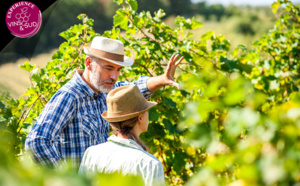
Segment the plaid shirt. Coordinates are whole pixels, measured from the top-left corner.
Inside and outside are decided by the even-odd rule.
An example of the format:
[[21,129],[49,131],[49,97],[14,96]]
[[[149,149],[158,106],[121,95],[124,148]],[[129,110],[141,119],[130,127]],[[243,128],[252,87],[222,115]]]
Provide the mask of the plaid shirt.
[[[91,146],[102,143],[107,141],[109,129],[109,123],[101,117],[101,114],[107,110],[106,98],[107,93],[97,93],[91,89],[81,77],[78,71],[76,72],[73,78],[60,89],[57,92],[46,105],[30,133],[29,133],[25,142],[25,150],[31,152],[35,160],[40,164],[57,167],[62,164],[59,163],[69,161],[73,167],[79,167],[83,155],[86,149]],[[148,89],[146,85],[147,79],[150,77],[142,76],[137,81],[131,82],[138,86],[145,98],[149,98],[152,94]],[[113,88],[131,84],[124,81],[118,81]]]

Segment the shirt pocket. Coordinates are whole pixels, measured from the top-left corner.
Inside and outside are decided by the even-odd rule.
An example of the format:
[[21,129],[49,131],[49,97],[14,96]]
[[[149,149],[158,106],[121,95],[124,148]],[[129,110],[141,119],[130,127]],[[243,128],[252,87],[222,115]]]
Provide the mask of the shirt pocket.
[[83,115],[82,118],[82,127],[83,135],[89,137],[97,137],[98,135],[98,121],[96,117],[97,116],[91,115]]

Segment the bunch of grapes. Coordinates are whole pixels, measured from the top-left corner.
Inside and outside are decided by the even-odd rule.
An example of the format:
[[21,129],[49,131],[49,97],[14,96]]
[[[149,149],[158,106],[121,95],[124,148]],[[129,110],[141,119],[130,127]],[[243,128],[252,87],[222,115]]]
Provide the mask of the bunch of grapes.
[[25,8],[21,9],[21,13],[17,13],[15,16],[18,20],[19,24],[22,24],[24,22],[28,22],[29,20],[29,18],[31,14],[27,15],[27,12],[28,8],[27,7],[23,7]]

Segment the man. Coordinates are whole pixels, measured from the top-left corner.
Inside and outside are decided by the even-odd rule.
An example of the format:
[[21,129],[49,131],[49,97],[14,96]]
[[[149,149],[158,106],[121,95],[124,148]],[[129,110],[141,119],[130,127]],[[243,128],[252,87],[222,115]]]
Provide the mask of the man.
[[[107,141],[109,129],[109,124],[100,115],[107,110],[106,99],[107,93],[114,88],[130,84],[124,81],[117,81],[119,75],[122,68],[133,64],[133,59],[124,55],[124,45],[120,41],[98,36],[93,39],[90,47],[85,47],[84,50],[86,54],[85,65],[85,70],[78,70],[70,81],[60,88],[47,104],[27,137],[25,144],[25,150],[30,151],[36,161],[42,165],[53,167],[59,167],[61,163],[69,160],[73,167],[78,168],[85,150],[90,146],[105,142]],[[176,67],[183,60],[183,56],[176,62],[178,55],[173,55],[170,60],[165,73],[160,76],[150,78],[142,75],[137,81],[131,82],[138,86],[142,94],[147,98],[164,85],[179,86],[173,79]]]

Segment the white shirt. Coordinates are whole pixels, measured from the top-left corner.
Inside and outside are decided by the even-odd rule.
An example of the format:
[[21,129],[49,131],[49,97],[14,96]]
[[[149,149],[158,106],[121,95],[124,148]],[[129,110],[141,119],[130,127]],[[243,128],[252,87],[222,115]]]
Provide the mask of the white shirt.
[[79,173],[81,174],[85,174],[89,172],[96,173],[96,172],[103,173],[107,173],[120,172],[124,175],[128,174],[133,175],[137,175],[142,177],[144,182],[146,186],[159,185],[165,185],[164,176],[164,171],[162,163],[153,155],[143,150],[143,148],[137,144],[134,140],[121,138],[113,135],[108,138],[108,142],[93,146],[89,147],[85,152],[80,166]]

